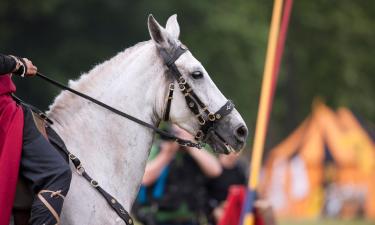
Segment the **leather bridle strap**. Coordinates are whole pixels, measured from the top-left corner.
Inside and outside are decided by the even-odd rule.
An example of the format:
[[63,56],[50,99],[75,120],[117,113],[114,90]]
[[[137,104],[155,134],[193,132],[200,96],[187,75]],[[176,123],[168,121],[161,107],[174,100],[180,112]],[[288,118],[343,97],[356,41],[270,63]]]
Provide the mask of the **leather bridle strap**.
[[[198,132],[196,133],[195,138],[198,141],[205,141],[207,137],[208,132],[214,129],[215,123],[222,118],[227,115],[234,109],[234,105],[230,99],[215,113],[210,112],[208,108],[200,99],[192,89],[191,87],[183,77],[176,65],[175,62],[181,55],[187,51],[187,48],[182,44],[176,48],[172,54],[170,54],[164,49],[159,50],[160,55],[164,61],[173,77],[177,82],[180,90],[184,96],[187,105],[190,110],[197,118],[198,122],[201,126]],[[170,110],[173,97],[174,88],[174,84],[170,83],[169,89],[165,112],[164,115],[164,120],[169,121],[169,116]],[[205,113],[205,118],[202,114],[200,108]]]
[[169,121],[170,117],[169,114],[170,116],[170,112],[171,104],[173,99],[174,87],[174,83],[170,83],[169,88],[168,96],[167,101],[167,103],[164,115],[164,121]]

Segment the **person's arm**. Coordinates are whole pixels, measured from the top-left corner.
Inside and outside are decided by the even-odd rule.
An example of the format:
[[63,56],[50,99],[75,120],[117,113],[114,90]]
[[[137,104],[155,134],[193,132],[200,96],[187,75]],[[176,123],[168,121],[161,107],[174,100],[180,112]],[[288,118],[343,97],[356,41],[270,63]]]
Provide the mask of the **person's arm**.
[[169,163],[173,158],[178,148],[174,143],[166,142],[165,141],[162,145],[161,150],[154,160],[148,162],[146,166],[144,175],[142,181],[142,185],[149,186],[155,182],[160,175],[165,166],[169,164]]
[[188,152],[197,163],[200,168],[204,174],[208,177],[213,178],[220,176],[222,172],[222,168],[219,161],[215,156],[208,152],[204,150],[200,150],[195,148],[190,147],[186,147]]
[[17,70],[19,67],[20,66],[15,59],[15,58],[6,55],[0,54],[0,75],[3,75],[11,73]]
[[[191,147],[185,147],[188,152],[197,163],[200,168],[205,175],[210,178],[214,178],[220,176],[222,172],[222,168],[220,163],[218,159],[213,155],[207,151]],[[186,131],[182,129],[177,126],[174,126],[174,129],[178,137],[188,140],[192,140],[193,136]]]
[[[220,176],[223,171],[223,170],[219,161],[216,157],[207,151],[203,150],[198,150],[200,149],[190,147],[186,147],[186,150],[197,163],[199,167],[206,176],[210,178],[214,178]],[[193,136],[186,131],[176,125],[174,126],[173,127],[174,131],[178,137],[188,140],[192,140]]]

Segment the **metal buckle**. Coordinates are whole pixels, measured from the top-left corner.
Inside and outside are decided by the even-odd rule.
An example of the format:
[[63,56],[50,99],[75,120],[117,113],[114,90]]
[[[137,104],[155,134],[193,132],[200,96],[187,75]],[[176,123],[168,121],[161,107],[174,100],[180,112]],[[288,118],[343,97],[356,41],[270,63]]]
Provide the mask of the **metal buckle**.
[[99,186],[97,181],[93,180],[91,180],[90,183],[94,188],[95,186],[95,188]]
[[200,113],[199,115],[197,115],[198,122],[200,125],[204,125],[206,122]]
[[170,83],[169,86],[169,90],[173,91],[174,89],[174,83]]
[[182,77],[180,77],[178,83],[183,85],[186,84],[186,80]]
[[200,140],[201,140],[204,134],[203,134],[202,130],[198,130],[198,131],[195,136],[195,139]]
[[73,160],[77,158],[76,156],[70,153],[68,154],[70,155],[68,155],[71,160]]
[[179,84],[179,87],[181,91],[184,91],[186,88],[184,84]]
[[215,121],[216,118],[214,114],[213,113],[209,113],[208,115],[208,119],[211,121]]
[[76,169],[76,171],[79,175],[83,176],[82,175],[85,171],[84,167],[80,164]]

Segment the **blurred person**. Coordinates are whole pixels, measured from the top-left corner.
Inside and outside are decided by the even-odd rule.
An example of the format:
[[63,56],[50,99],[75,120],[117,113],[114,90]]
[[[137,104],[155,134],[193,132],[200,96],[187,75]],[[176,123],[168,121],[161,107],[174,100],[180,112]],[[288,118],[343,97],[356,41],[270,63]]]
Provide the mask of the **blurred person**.
[[[162,140],[159,148],[153,148],[150,154],[149,162],[147,163],[140,191],[134,210],[139,220],[146,225],[151,225],[155,224],[162,225],[193,225],[200,224],[206,217],[204,214],[204,206],[207,199],[206,183],[208,179],[217,177],[221,174],[222,169],[218,160],[214,155],[207,151],[189,147],[181,147],[175,142],[166,140]],[[177,136],[184,139],[193,139],[191,135],[177,126],[173,126],[173,133]]]
[[33,120],[31,111],[27,105],[21,105],[12,98],[12,94],[17,90],[12,80],[12,74],[24,77],[31,77],[37,74],[37,68],[31,61],[26,58],[22,58],[0,54],[0,160],[0,225],[8,225],[15,195],[16,184],[18,179],[18,174],[24,177],[31,187],[34,194],[29,224],[36,225],[42,225],[59,224],[59,217],[62,207],[64,199],[69,189],[71,178],[71,171],[69,166],[61,156],[38,130]]
[[[242,209],[247,191],[248,164],[241,160],[241,153],[231,153],[227,155],[219,155],[219,160],[223,170],[220,176],[209,180],[207,184],[207,188],[209,195],[209,200],[207,201],[206,214],[208,214],[208,224],[229,225],[237,225],[239,222]],[[268,201],[260,198],[257,198],[254,203],[254,224],[259,225],[274,225],[276,224],[272,207]]]
[[209,220],[211,224],[215,224],[219,221],[223,214],[225,209],[226,200],[228,195],[229,189],[232,185],[241,185],[245,186],[247,180],[246,169],[246,165],[239,160],[241,155],[240,153],[233,153],[226,155],[219,155],[219,161],[223,169],[222,174],[218,177],[209,180],[207,186],[209,194],[209,199],[207,203],[208,205],[206,210],[209,212],[206,212],[210,215]]

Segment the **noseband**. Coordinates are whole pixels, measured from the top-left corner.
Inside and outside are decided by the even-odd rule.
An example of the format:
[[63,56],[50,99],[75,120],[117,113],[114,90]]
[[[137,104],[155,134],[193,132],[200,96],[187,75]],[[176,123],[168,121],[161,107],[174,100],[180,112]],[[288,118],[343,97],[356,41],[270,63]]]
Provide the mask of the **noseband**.
[[[183,77],[176,65],[175,62],[178,58],[188,50],[182,43],[181,45],[176,48],[172,54],[170,54],[164,49],[159,50],[161,56],[169,70],[168,71],[172,74],[175,81],[177,81],[180,90],[184,96],[187,105],[190,110],[196,117],[200,126],[200,128],[195,136],[195,140],[205,142],[209,136],[208,134],[215,131],[215,127],[216,123],[229,114],[234,109],[234,105],[232,101],[228,100],[217,112],[213,113],[207,107],[200,99],[196,94],[191,87]],[[169,90],[164,117],[165,122],[169,120],[170,109],[173,98],[174,89],[174,80],[169,86]]]

